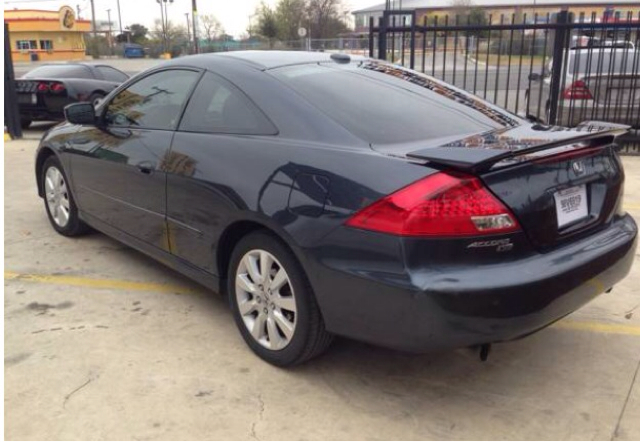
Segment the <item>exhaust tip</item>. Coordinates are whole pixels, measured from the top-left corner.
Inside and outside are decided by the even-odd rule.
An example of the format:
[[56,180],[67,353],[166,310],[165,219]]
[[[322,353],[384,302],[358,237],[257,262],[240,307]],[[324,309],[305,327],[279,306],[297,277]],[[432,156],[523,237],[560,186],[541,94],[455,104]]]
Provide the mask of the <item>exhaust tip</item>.
[[489,343],[485,343],[480,346],[480,350],[479,354],[481,362],[486,362],[488,358],[491,348],[491,344]]

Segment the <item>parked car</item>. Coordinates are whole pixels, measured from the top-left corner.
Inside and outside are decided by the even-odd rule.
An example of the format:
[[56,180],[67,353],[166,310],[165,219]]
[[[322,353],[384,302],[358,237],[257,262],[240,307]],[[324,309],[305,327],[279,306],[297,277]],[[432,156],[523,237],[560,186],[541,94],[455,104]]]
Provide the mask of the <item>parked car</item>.
[[[640,130],[640,50],[635,49],[632,45],[626,48],[611,48],[621,42],[612,42],[611,45],[587,48],[571,49],[566,56],[568,64],[562,67],[562,82],[558,102],[556,124],[563,126],[574,127],[586,119],[599,120],[629,125]],[[545,123],[550,122],[551,84],[553,60],[550,60],[544,72],[530,74],[530,87],[526,92],[527,114]]]
[[87,101],[96,104],[110,92],[129,78],[127,74],[111,66],[80,63],[68,63],[64,64],[50,64],[37,67],[15,81],[18,99],[21,123],[23,128],[28,128],[32,121],[59,121],[64,120],[63,108],[70,103]]
[[197,55],[170,61],[127,81],[96,107],[83,102],[66,106],[67,122],[50,130],[41,140],[36,158],[37,189],[52,227],[63,236],[78,236],[92,226],[227,296],[238,327],[248,346],[265,361],[282,366],[300,363],[323,352],[335,334],[403,350],[420,351],[487,344],[526,336],[569,314],[624,278],[633,263],[637,234],[636,223],[622,208],[624,172],[613,141],[627,126],[590,122],[574,130],[533,124],[446,83],[408,69],[364,58],[339,54],[268,51]]

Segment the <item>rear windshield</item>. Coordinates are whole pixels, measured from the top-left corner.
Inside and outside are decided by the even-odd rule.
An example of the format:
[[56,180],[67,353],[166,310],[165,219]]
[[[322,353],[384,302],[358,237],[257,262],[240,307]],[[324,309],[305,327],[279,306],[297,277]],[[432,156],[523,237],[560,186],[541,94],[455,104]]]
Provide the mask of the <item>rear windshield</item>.
[[569,72],[581,74],[615,73],[640,74],[640,54],[632,50],[619,50],[603,52],[603,49],[596,49],[590,50],[581,50],[570,54],[569,65]]
[[357,136],[370,143],[378,144],[402,143],[420,140],[475,133],[508,126],[515,126],[521,123],[517,117],[494,107],[471,95],[423,75],[387,64],[370,61],[339,66],[334,63],[292,66],[276,69],[271,72],[309,101]]
[[38,67],[32,70],[25,75],[24,78],[75,78],[90,79],[94,78],[91,71],[88,67],[80,65],[50,65]]

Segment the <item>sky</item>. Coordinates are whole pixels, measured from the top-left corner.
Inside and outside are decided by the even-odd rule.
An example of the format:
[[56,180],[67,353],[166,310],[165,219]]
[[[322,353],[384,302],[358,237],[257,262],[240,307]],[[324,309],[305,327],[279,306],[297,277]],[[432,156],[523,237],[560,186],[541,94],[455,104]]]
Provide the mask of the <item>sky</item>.
[[[197,0],[198,11],[199,15],[208,14],[214,14],[223,25],[227,33],[238,37],[246,31],[249,23],[249,18],[255,11],[261,0]],[[160,19],[160,7],[155,0],[120,0],[120,5],[123,27],[135,23],[140,23],[148,27],[152,26],[155,19]],[[4,9],[39,9],[56,10],[65,4],[75,9],[78,4],[81,9],[81,18],[90,20],[91,16],[90,0],[3,0]],[[117,0],[95,0],[96,19],[107,21],[107,9],[111,9],[111,20],[115,29],[118,29],[117,6]],[[185,13],[191,12],[191,0],[174,0],[169,7],[169,17],[173,22],[186,25]],[[343,0],[346,10],[351,11],[381,3],[384,0]],[[278,0],[266,0],[266,4],[275,4]]]

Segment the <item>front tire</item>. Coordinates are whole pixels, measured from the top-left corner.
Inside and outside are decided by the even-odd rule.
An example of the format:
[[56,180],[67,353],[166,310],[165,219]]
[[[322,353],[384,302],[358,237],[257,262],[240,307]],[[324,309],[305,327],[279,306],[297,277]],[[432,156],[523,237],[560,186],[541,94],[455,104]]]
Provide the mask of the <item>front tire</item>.
[[79,217],[77,208],[69,187],[68,180],[59,160],[54,156],[50,156],[43,165],[41,178],[44,191],[44,202],[46,211],[50,222],[53,228],[62,235],[72,237],[82,235],[88,230],[88,226],[81,221]]
[[237,325],[247,345],[262,359],[274,365],[284,367],[302,363],[318,355],[328,348],[332,340],[332,335],[326,331],[324,323],[312,289],[300,264],[291,251],[280,241],[266,232],[254,232],[242,238],[233,251],[229,267],[228,284],[229,302]]

